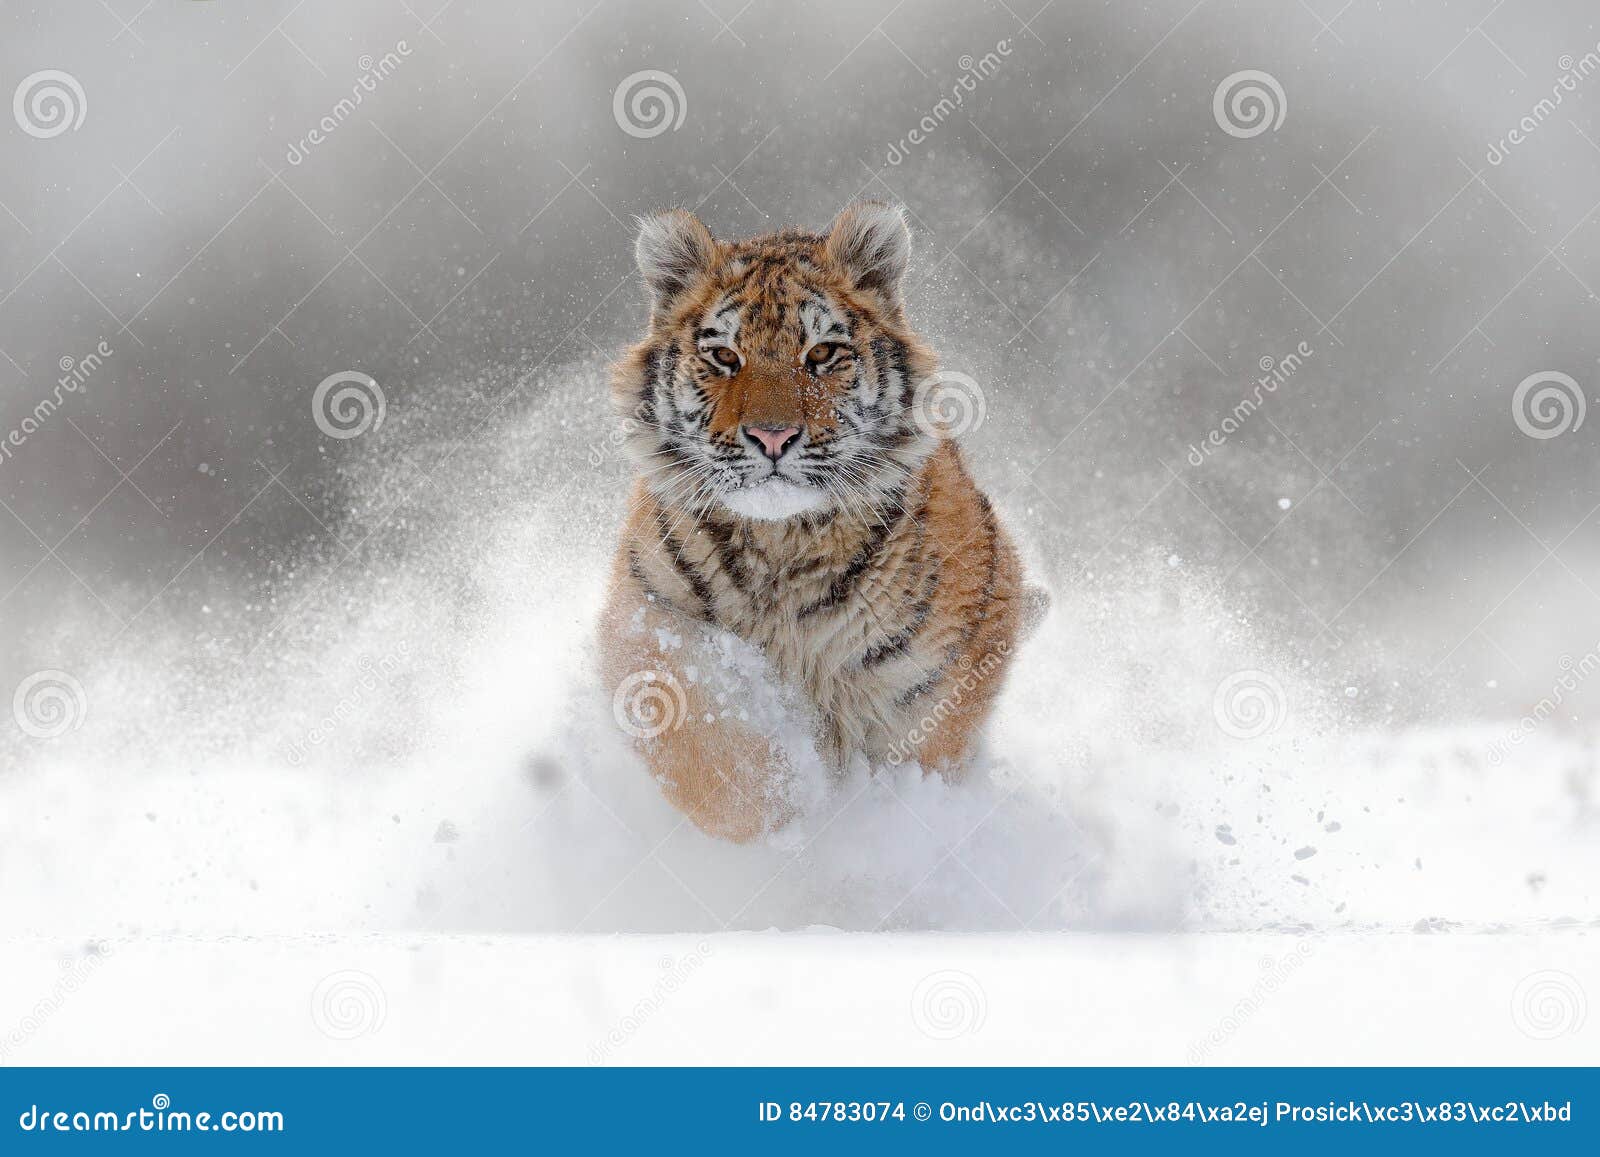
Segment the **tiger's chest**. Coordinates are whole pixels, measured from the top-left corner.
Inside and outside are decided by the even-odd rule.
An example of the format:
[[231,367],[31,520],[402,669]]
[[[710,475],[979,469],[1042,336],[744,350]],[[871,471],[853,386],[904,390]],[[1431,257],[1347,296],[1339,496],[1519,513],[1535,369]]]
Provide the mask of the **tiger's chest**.
[[743,580],[717,602],[719,624],[761,649],[779,680],[802,694],[816,714],[822,745],[840,760],[855,750],[878,759],[900,742],[922,707],[918,702],[948,664],[954,634],[937,614],[938,570],[917,527],[902,523],[890,534],[856,544],[849,550],[774,557],[770,552],[748,550],[731,569]]

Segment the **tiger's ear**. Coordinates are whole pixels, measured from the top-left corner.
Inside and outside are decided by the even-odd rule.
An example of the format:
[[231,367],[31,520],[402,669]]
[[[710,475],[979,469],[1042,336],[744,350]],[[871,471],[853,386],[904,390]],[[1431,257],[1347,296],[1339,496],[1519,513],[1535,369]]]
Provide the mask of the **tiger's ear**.
[[704,224],[690,212],[678,208],[638,218],[639,230],[635,247],[636,262],[652,297],[653,311],[658,315],[666,311],[677,296],[713,265],[716,256],[717,244]]
[[880,294],[892,308],[899,306],[901,283],[909,263],[910,235],[901,206],[880,202],[859,202],[844,209],[832,223],[825,245],[827,256],[846,271],[857,288]]

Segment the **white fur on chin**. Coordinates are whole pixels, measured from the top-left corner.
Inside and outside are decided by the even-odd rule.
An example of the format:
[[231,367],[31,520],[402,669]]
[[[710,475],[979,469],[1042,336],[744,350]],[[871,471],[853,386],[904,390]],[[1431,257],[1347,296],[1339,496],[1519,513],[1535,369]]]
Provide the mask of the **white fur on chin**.
[[827,497],[826,492],[815,487],[798,484],[774,477],[753,487],[743,488],[723,494],[721,500],[724,506],[735,514],[756,520],[775,521],[785,519],[816,510],[825,504]]

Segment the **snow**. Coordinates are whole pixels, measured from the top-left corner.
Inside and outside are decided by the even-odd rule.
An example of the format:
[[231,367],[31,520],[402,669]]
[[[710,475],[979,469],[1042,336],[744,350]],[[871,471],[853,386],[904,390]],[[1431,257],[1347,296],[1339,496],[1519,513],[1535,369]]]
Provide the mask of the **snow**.
[[[1024,647],[972,776],[952,785],[908,767],[855,767],[834,783],[811,761],[803,815],[768,841],[741,848],[706,839],[666,803],[618,729],[611,699],[593,679],[592,629],[609,555],[624,474],[457,507],[447,484],[411,497],[426,537],[284,579],[271,631],[249,626],[251,609],[214,603],[204,622],[229,645],[213,664],[194,659],[195,621],[180,612],[151,619],[137,645],[75,663],[89,708],[77,730],[28,744],[7,779],[0,821],[0,918],[7,928],[78,937],[332,933],[654,933],[830,927],[854,931],[1366,931],[1544,929],[1567,921],[1593,928],[1600,871],[1594,737],[1552,721],[1525,734],[1509,722],[1386,723],[1360,691],[1305,676],[1188,568],[1111,566],[1106,581],[1057,587],[1051,612]],[[727,642],[693,656],[697,675],[743,711],[780,712],[781,695],[757,692],[759,660]],[[523,447],[493,439],[469,470],[498,475]],[[380,493],[400,467],[375,457],[367,484]]]
[[[1336,39],[1310,36],[1297,7],[1184,5],[1131,22],[1119,6],[1055,6],[958,124],[874,179],[916,212],[909,316],[981,404],[963,445],[1053,606],[1023,650],[972,777],[951,785],[907,767],[809,773],[796,822],[752,847],[710,842],[669,807],[618,733],[610,696],[591,678],[594,625],[628,479],[602,364],[640,331],[625,218],[679,201],[728,234],[827,220],[938,91],[909,60],[943,71],[1007,15],[982,5],[895,21],[851,58],[819,99],[791,64],[796,42],[836,61],[838,22],[773,5],[740,53],[761,84],[699,85],[682,136],[622,150],[604,106],[624,42],[698,70],[704,29],[605,5],[547,62],[538,83],[574,116],[485,118],[459,78],[495,101],[529,79],[520,54],[496,53],[512,9],[471,5],[394,92],[422,110],[392,132],[418,158],[457,157],[439,183],[481,223],[399,214],[390,141],[355,128],[248,206],[270,138],[202,128],[207,93],[97,107],[130,156],[165,149],[138,177],[154,199],[110,196],[103,148],[36,150],[10,194],[40,255],[92,215],[100,251],[182,280],[120,304],[116,266],[32,281],[7,314],[7,349],[30,368],[90,345],[104,320],[81,292],[90,284],[140,331],[69,415],[6,463],[5,684],[58,668],[87,707],[52,737],[0,731],[0,1061],[727,1061],[1444,1063],[1592,1061],[1600,977],[1600,784],[1593,653],[1593,422],[1558,439],[1529,439],[1512,419],[1510,392],[1534,370],[1593,367],[1591,301],[1526,238],[1573,236],[1591,201],[1569,171],[1589,146],[1554,124],[1476,186],[1460,170],[1528,104],[1486,75],[1447,14],[1351,8]],[[294,55],[285,71],[246,20],[217,28],[260,124],[312,124],[327,96]],[[1295,107],[1281,134],[1242,143],[1209,117],[1217,77],[1274,60]],[[381,378],[390,406],[381,425],[350,441],[321,434],[308,407],[314,383],[353,363]],[[392,215],[366,254],[438,330],[424,342],[380,286],[334,277],[321,219],[355,239]],[[732,647],[692,664],[736,712],[770,711]],[[1311,358],[1241,427],[1234,415],[1266,353]],[[820,109],[833,126],[824,150],[761,135]],[[1531,41],[1574,44],[1567,4],[1527,24]],[[203,77],[152,37],[142,59],[165,77]],[[762,488],[751,512],[781,514],[804,496]],[[70,32],[53,36],[80,55],[123,48]]]
[[[410,523],[370,554],[308,566],[278,583],[267,630],[252,598],[152,613],[131,646],[74,659],[88,709],[75,730],[22,747],[6,778],[0,822],[0,923],[15,935],[0,950],[4,1060],[101,1062],[856,1063],[1563,1063],[1594,1055],[1584,1014],[1596,974],[1596,759],[1593,737],[1554,720],[1528,731],[1510,722],[1386,722],[1370,672],[1359,685],[1307,676],[1187,567],[1105,562],[1103,578],[1056,584],[1051,611],[1025,645],[973,775],[963,783],[859,764],[833,783],[814,764],[808,807],[788,829],[749,847],[710,841],[670,808],[624,740],[592,669],[593,630],[624,473],[515,491],[483,485],[465,510],[454,499],[527,453],[517,434],[476,448],[454,479],[412,493]],[[753,693],[759,655],[673,637],[663,646],[695,647],[694,673],[749,713],[781,709],[781,696]],[[404,466],[373,457],[364,486],[382,495]]]
[[[852,934],[806,929],[798,932],[598,936],[412,935],[208,940],[149,938],[103,945],[103,962],[85,971],[81,945],[0,944],[0,1063],[183,1064],[831,1064],[994,1065],[1586,1064],[1593,1060],[1596,1025],[1580,1021],[1578,977],[1594,977],[1594,936],[1548,931],[1526,936],[1415,935]],[[34,1005],[54,989],[62,998],[41,1016]]]

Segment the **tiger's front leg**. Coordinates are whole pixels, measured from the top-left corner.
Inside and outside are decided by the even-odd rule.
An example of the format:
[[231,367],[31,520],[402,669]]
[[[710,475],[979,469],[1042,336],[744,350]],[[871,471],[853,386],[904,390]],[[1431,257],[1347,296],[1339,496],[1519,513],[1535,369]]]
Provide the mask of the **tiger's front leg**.
[[625,575],[615,582],[601,621],[601,670],[618,726],[632,739],[669,801],[710,836],[743,843],[783,826],[795,813],[797,735],[794,705],[772,685],[759,654],[747,645],[647,597],[638,583]]

